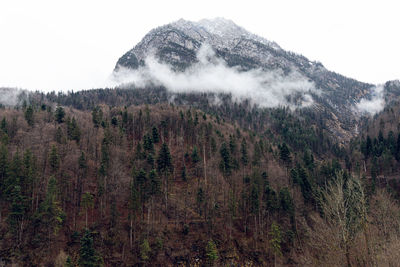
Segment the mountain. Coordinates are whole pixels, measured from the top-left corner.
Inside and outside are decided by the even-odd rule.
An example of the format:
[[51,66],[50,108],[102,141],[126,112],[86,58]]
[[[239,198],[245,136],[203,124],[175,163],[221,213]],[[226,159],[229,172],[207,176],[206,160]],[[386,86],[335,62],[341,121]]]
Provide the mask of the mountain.
[[[118,87],[73,92],[27,92],[9,88],[0,88],[0,265],[13,266],[365,266],[398,266],[400,241],[400,115],[400,81],[392,81],[373,87],[328,71],[320,64],[284,50],[274,43],[252,34],[224,19],[195,22],[181,21],[154,30],[145,37],[116,67],[116,73],[122,68],[142,70],[146,57],[154,52],[159,60],[170,65],[169,75],[184,76],[199,64],[201,49],[206,42],[216,53],[218,66],[233,69],[232,73],[298,72],[314,83],[317,89],[310,92],[314,101],[310,106],[281,105],[269,107],[254,104],[249,100],[238,101],[227,92],[202,91],[188,90],[175,91],[170,87],[150,83],[140,87],[130,84]],[[383,109],[374,116],[362,116],[361,111],[372,107]]]
[[315,102],[314,109],[325,114],[329,120],[330,130],[341,139],[348,140],[355,134],[355,125],[360,115],[357,111],[356,105],[361,99],[371,97],[373,85],[349,78],[328,70],[321,63],[308,60],[305,56],[283,50],[278,44],[258,36],[247,31],[233,22],[222,18],[210,19],[204,19],[196,22],[181,20],[153,29],[132,49],[123,55],[116,64],[115,71],[117,71],[122,67],[130,69],[136,69],[144,65],[147,57],[152,54],[161,62],[167,63],[173,66],[175,70],[184,70],[199,61],[196,55],[203,44],[207,44],[211,46],[217,57],[224,60],[228,66],[238,68],[243,71],[252,69],[273,70],[279,70],[286,74],[293,72],[299,73],[314,83],[321,94],[314,93],[312,96]]

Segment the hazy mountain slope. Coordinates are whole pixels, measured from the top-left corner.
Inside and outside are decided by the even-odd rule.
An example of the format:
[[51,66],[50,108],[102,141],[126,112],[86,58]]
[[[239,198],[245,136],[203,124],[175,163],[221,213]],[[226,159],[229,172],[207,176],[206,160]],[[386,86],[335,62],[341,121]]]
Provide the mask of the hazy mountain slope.
[[355,113],[355,104],[370,93],[373,85],[357,81],[327,70],[321,63],[310,61],[303,56],[286,51],[275,43],[250,33],[229,20],[219,18],[212,20],[203,20],[196,22],[181,20],[152,30],[132,49],[123,55],[116,64],[115,71],[117,71],[122,67],[132,69],[136,69],[144,65],[147,57],[153,55],[162,62],[170,64],[177,70],[184,70],[198,61],[196,55],[202,45],[207,44],[211,46],[217,57],[223,59],[228,66],[238,68],[243,71],[254,69],[281,71],[285,74],[293,72],[299,73],[314,83],[318,92],[312,95],[315,104],[314,108],[325,114],[329,118],[332,132],[338,135],[343,139],[347,139],[353,134],[355,122],[359,117]]

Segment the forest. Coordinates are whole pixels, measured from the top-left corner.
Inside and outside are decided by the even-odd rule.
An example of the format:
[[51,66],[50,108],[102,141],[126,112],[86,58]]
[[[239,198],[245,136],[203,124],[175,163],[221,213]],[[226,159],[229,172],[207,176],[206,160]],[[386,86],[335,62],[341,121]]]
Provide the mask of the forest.
[[400,255],[400,182],[400,108],[394,103],[378,115],[360,120],[360,132],[347,142],[342,142],[330,132],[325,113],[308,108],[292,110],[286,107],[260,108],[246,102],[236,103],[228,96],[218,96],[220,104],[210,101],[217,96],[202,94],[184,94],[175,96],[173,101],[161,87],[140,90],[122,89],[104,89],[64,93],[30,93],[17,106],[0,106],[0,265],[39,266],[396,266]]

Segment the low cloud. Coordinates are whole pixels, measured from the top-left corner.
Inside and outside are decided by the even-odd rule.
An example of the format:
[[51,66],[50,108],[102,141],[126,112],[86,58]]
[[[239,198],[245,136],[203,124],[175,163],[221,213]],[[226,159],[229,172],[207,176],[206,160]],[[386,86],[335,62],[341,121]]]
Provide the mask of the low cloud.
[[21,102],[21,95],[22,91],[18,89],[14,88],[8,88],[0,87],[0,104],[6,106],[15,106]]
[[[153,56],[149,56],[145,61],[145,65],[136,70],[121,68],[113,74],[112,81],[112,86],[116,86],[120,84],[132,83],[137,87],[144,87],[154,85],[163,86],[173,93],[194,93],[198,92],[231,94],[234,100],[239,101],[247,99],[262,107],[276,107],[280,105],[284,105],[293,107],[298,106],[305,107],[313,104],[313,100],[310,93],[318,93],[313,83],[304,76],[297,72],[293,71],[286,75],[281,71],[266,71],[259,69],[255,69],[248,71],[241,71],[235,67],[230,67],[221,59],[216,57],[214,52],[211,47],[207,45],[203,45],[199,50],[197,54],[198,62],[193,65],[182,72],[173,70],[172,66],[160,62]],[[296,105],[292,103],[295,95]]]
[[378,85],[373,88],[372,89],[371,97],[370,99],[362,98],[360,102],[356,104],[356,107],[360,113],[367,113],[373,115],[383,110],[385,106],[384,93],[384,86],[382,85]]

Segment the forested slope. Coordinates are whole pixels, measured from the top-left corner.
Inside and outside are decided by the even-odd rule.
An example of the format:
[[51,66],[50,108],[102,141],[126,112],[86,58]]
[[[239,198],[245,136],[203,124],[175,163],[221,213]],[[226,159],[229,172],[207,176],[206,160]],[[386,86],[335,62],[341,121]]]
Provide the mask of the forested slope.
[[[395,264],[399,244],[399,211],[394,188],[385,190],[386,185],[376,184],[369,174],[372,164],[366,159],[362,136],[346,147],[337,144],[326,132],[323,117],[315,122],[315,114],[306,110],[291,111],[286,108],[262,109],[232,103],[228,105],[199,105],[196,109],[185,104],[143,103],[109,102],[124,90],[87,91],[93,104],[79,106],[80,94],[50,95],[34,94],[21,106],[0,108],[0,180],[1,184],[0,257],[3,262],[31,266],[129,266],[204,265],[265,266],[272,265],[329,266],[350,264],[355,266]],[[392,164],[399,164],[394,156]]]

